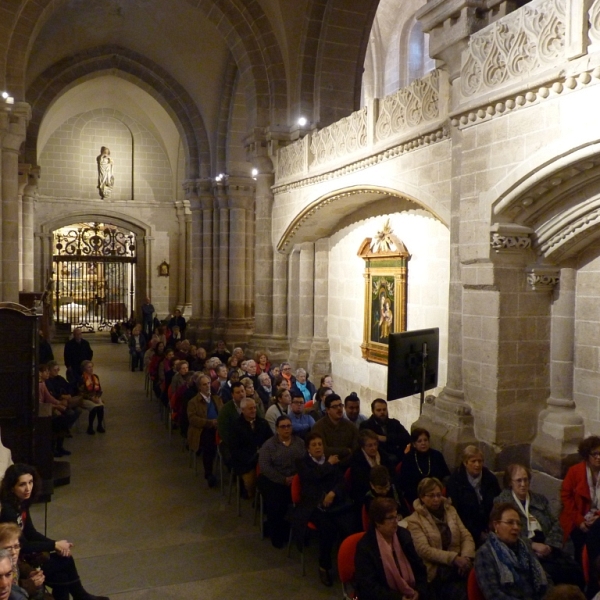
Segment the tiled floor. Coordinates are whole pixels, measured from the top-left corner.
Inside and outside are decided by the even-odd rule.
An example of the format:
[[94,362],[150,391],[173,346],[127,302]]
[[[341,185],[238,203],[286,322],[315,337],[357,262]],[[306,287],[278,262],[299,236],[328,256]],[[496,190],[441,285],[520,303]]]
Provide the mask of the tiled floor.
[[[208,490],[202,475],[195,476],[182,449],[179,434],[174,432],[170,446],[165,426],[160,422],[156,401],[145,398],[143,374],[129,372],[127,347],[113,344],[103,334],[87,335],[95,353],[94,362],[103,387],[106,407],[107,434],[88,436],[83,429],[64,445],[71,450],[71,484],[57,489],[48,508],[48,536],[75,542],[74,553],[84,585],[93,593],[102,593],[119,600],[164,600],[185,598],[206,600],[247,598],[272,599],[339,598],[342,592],[338,581],[333,588],[326,588],[318,581],[315,543],[307,552],[307,576],[302,578],[297,550],[289,560],[285,550],[275,550],[268,540],[261,540],[257,528],[252,525],[252,512],[248,502],[243,502],[242,517],[237,517],[234,506],[229,506],[217,490]],[[36,506],[34,517],[37,527],[43,531],[43,514]],[[62,356],[62,347],[54,347],[55,356]]]

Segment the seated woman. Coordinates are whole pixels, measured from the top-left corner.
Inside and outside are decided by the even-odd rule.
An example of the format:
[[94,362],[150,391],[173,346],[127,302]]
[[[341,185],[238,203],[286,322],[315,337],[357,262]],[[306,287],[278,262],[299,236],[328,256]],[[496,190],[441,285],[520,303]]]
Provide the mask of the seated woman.
[[265,352],[261,351],[257,351],[254,358],[257,367],[256,374],[259,375],[262,373],[269,373],[271,366],[268,356]]
[[266,441],[259,450],[259,466],[260,474],[257,481],[257,486],[264,499],[265,512],[268,520],[268,529],[272,544],[275,548],[283,548],[289,536],[289,525],[285,518],[291,499],[290,487],[293,477],[297,471],[296,462],[304,456],[305,450],[303,440],[293,434],[290,418],[285,414],[277,418],[275,425],[275,435]]
[[326,416],[325,399],[328,395],[330,395],[334,393],[331,388],[322,386],[318,389],[316,393],[313,407],[309,411],[309,413],[313,418],[315,422]]
[[391,478],[388,468],[381,465],[376,465],[370,470],[369,481],[369,490],[366,494],[363,501],[365,507],[368,513],[372,501],[376,498],[390,498],[394,500],[398,507],[398,511],[404,519],[411,514],[410,508],[401,491],[397,489],[395,485],[391,483]]
[[311,400],[316,393],[316,389],[313,383],[307,379],[307,374],[306,369],[300,368],[296,370],[296,376],[291,386],[290,392],[294,395],[301,395],[304,399],[305,403]]
[[426,477],[436,478],[443,482],[450,474],[449,469],[441,452],[430,448],[430,434],[426,429],[416,428],[411,431],[412,449],[404,456],[400,474],[396,481],[399,488],[403,490],[404,495],[411,505],[418,497],[417,490],[419,482]]
[[350,473],[350,492],[351,496],[359,510],[366,495],[370,488],[369,481],[371,471],[374,466],[381,465],[389,468],[385,455],[379,452],[379,442],[377,434],[370,430],[364,429],[359,432],[359,447],[353,454],[349,463]]
[[479,587],[486,600],[542,600],[549,586],[547,577],[530,546],[521,537],[521,518],[513,504],[499,503],[494,505],[490,517],[490,533],[486,541],[477,552],[474,566]]
[[161,402],[166,406],[168,403],[167,391],[174,374],[173,368],[174,358],[174,350],[170,348],[166,348],[163,357],[159,361],[156,380],[154,384],[154,389],[155,393]]
[[531,542],[532,548],[544,570],[555,584],[574,584],[584,589],[585,584],[582,570],[573,559],[563,552],[563,532],[559,522],[552,512],[548,501],[544,495],[530,491],[531,472],[525,465],[514,463],[507,466],[504,475],[504,489],[494,502],[511,504],[516,508],[521,520],[521,537]]
[[600,574],[595,569],[596,557],[600,556],[600,437],[596,436],[590,436],[580,442],[578,449],[579,453],[583,460],[570,468],[563,481],[561,491],[562,510],[559,518],[565,537],[571,537],[575,550],[575,559],[580,562],[582,554],[583,547],[587,546],[590,569],[590,577],[586,596],[590,597],[598,592],[598,578]]
[[247,398],[251,398],[255,400],[257,408],[257,412],[260,417],[265,418],[265,414],[264,405],[258,394],[255,390],[253,380],[249,377],[242,377],[240,381],[244,387]]
[[477,547],[483,543],[487,536],[489,521],[489,515],[493,506],[494,498],[501,492],[496,476],[484,466],[484,460],[482,452],[475,445],[469,445],[463,451],[461,464],[448,479],[447,486],[447,495],[451,500],[458,513],[460,518],[471,534]]
[[29,598],[36,600],[53,600],[53,598],[49,593],[45,592],[44,586],[45,574],[39,569],[35,569],[23,561],[19,560],[21,529],[16,523],[0,523],[0,549],[8,551],[11,555],[11,559],[13,567],[13,581],[10,600],[25,600]]
[[418,490],[419,499],[414,502],[415,511],[406,520],[418,554],[423,560],[426,566],[431,589],[440,600],[467,600],[467,579],[475,553],[475,545],[471,535],[462,522],[457,512],[442,494],[443,486],[438,478],[425,478],[419,483]]
[[358,597],[362,600],[427,600],[427,572],[423,562],[416,552],[410,533],[405,529],[398,526],[398,516],[397,505],[392,498],[375,498],[371,504],[369,511],[370,527],[358,543],[355,556],[355,578]]
[[1,504],[0,523],[16,523],[22,531],[20,542],[22,556],[38,553],[49,553],[39,565],[45,577],[44,585],[50,586],[55,600],[69,600],[69,594],[76,600],[109,600],[105,597],[89,594],[82,586],[71,552],[72,544],[65,540],[56,541],[46,537],[35,529],[30,515],[29,508],[39,489],[39,476],[33,467],[19,463],[9,466],[0,485],[0,500]]
[[350,510],[352,504],[346,495],[343,474],[337,466],[339,459],[335,454],[326,459],[323,440],[319,434],[312,432],[305,439],[307,454],[297,464],[301,488],[301,501],[295,508],[292,517],[292,525],[295,538],[299,543],[303,542],[309,521],[316,525],[319,538],[319,573],[321,582],[328,587],[332,585],[331,571],[332,565],[331,553],[338,534],[343,539],[353,533],[354,525],[353,515]]
[[95,418],[97,421],[97,426],[96,431],[103,434],[105,430],[103,423],[104,417],[104,405],[101,398],[102,394],[102,390],[98,376],[93,373],[94,364],[90,361],[83,361],[81,366],[82,376],[79,382],[78,387],[81,399],[82,407],[89,411],[89,422],[87,432],[90,436],[95,434],[93,426]]

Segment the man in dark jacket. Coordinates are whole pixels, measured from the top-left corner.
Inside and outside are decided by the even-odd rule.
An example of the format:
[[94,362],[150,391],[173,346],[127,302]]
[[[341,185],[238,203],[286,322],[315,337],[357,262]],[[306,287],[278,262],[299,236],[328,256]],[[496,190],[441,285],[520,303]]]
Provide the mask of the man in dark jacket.
[[388,417],[387,403],[384,399],[378,398],[371,403],[372,416],[360,425],[360,430],[369,429],[377,434],[381,448],[385,453],[389,461],[395,466],[403,460],[406,447],[411,443],[411,438],[409,433],[403,425],[396,419]]
[[81,368],[81,363],[86,360],[92,361],[93,355],[93,351],[88,341],[82,338],[82,329],[76,328],[73,332],[73,337],[65,344],[64,351],[64,362],[67,369],[67,378],[72,383],[78,382],[82,375]]

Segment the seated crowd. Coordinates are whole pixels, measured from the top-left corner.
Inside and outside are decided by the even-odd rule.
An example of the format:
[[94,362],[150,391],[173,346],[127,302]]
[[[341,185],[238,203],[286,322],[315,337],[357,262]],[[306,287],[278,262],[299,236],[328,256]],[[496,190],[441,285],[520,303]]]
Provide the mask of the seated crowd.
[[[440,451],[431,447],[429,431],[419,427],[409,431],[388,413],[388,402],[379,398],[371,402],[371,416],[361,414],[360,398],[353,392],[344,399],[334,392],[332,376],[322,377],[317,388],[304,369],[293,370],[289,363],[273,364],[263,351],[248,359],[240,347],[230,352],[221,340],[210,354],[182,339],[165,342],[156,331],[142,359],[157,398],[168,408],[174,424],[186,439],[189,449],[201,456],[208,488],[217,484],[212,465],[217,452],[239,480],[241,497],[253,500],[257,491],[261,494],[267,519],[263,529],[277,549],[294,542],[302,549],[308,532],[315,531],[319,541],[319,575],[323,585],[332,585],[332,555],[337,542],[365,530],[355,554],[355,583],[359,599],[467,600],[474,586],[485,600],[561,598],[592,598],[598,591],[600,548],[600,438],[592,436],[580,444],[582,462],[569,470],[561,492],[563,507],[560,522],[552,513],[547,497],[529,490],[532,474],[526,465],[514,463],[505,468],[503,491],[495,474],[485,467],[483,452],[475,446],[465,447],[461,464],[451,472]],[[581,564],[585,546],[590,574],[587,589]]]

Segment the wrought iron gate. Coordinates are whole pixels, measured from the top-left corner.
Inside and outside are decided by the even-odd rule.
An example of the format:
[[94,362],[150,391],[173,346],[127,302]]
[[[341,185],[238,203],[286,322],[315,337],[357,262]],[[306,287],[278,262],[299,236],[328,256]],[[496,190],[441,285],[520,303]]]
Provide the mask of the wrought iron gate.
[[135,279],[136,255],[135,234],[111,224],[95,223],[82,223],[63,228],[54,232],[53,278],[54,282],[54,313],[58,322],[66,323],[89,330],[100,330],[109,329],[113,323],[126,320],[135,308]]

